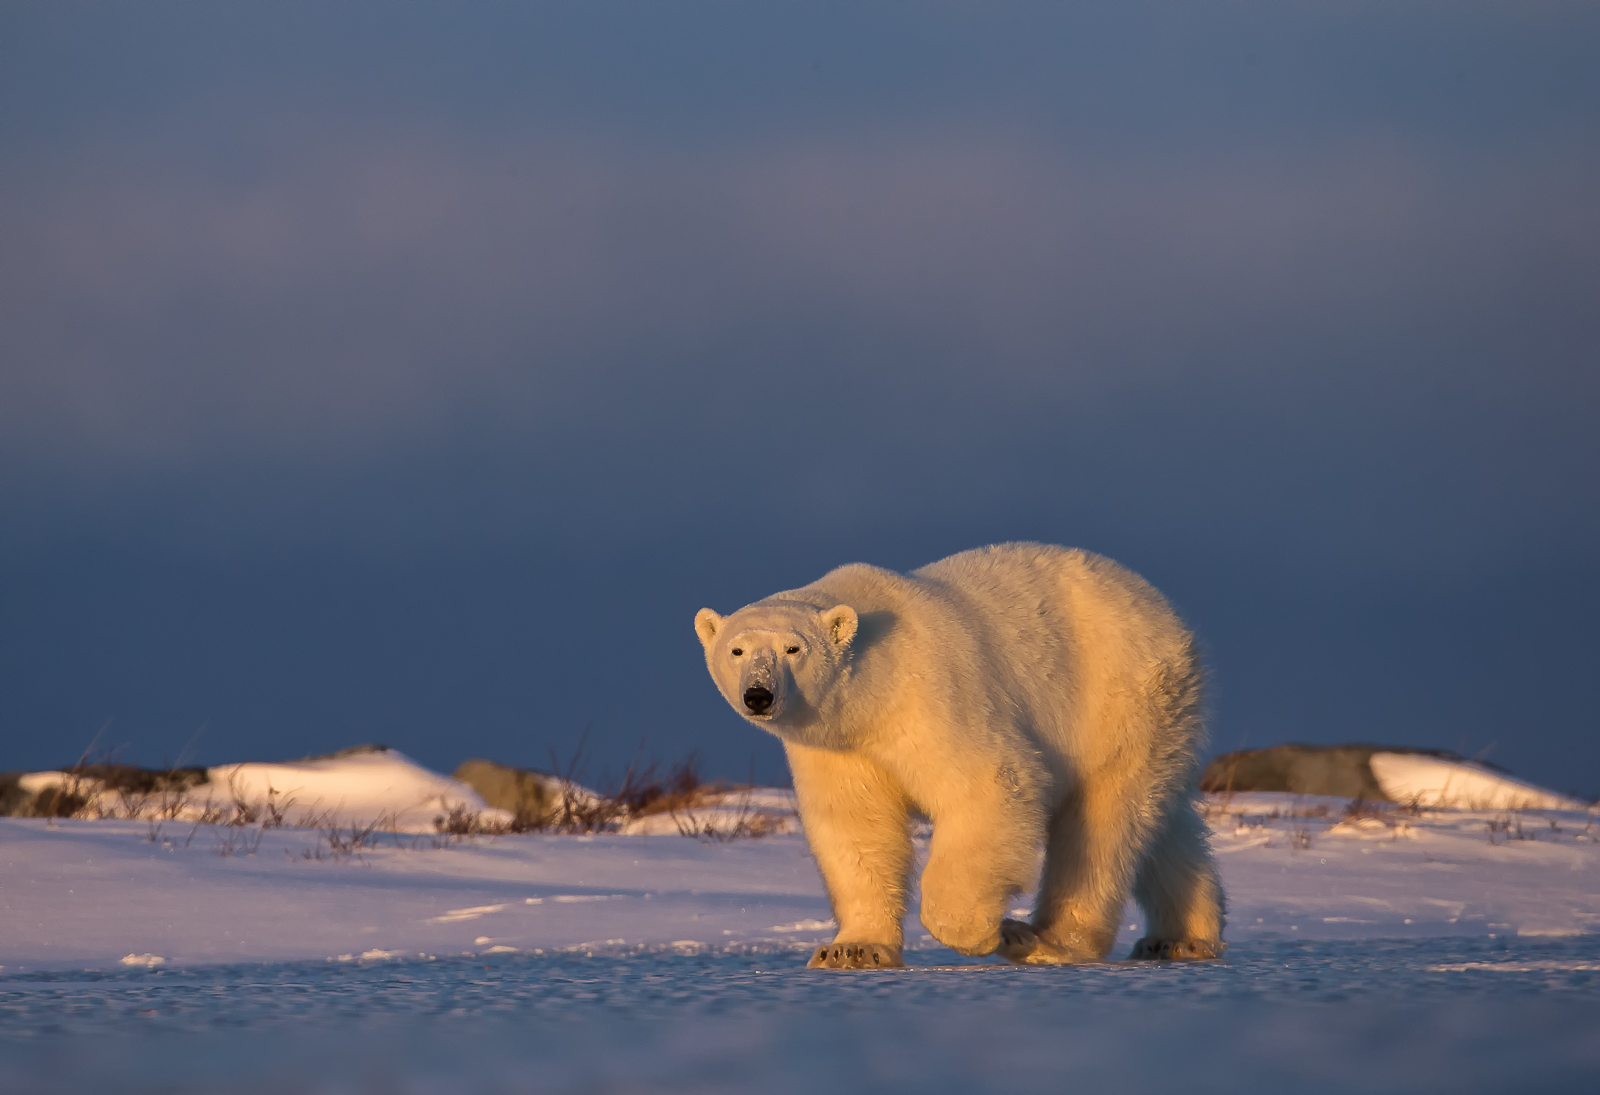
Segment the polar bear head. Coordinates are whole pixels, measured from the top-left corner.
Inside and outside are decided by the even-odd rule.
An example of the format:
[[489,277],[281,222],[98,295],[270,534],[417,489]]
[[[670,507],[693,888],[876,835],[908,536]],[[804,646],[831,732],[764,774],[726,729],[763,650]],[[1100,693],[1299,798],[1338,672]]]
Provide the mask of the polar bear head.
[[825,743],[805,741],[818,725],[818,712],[850,660],[851,644],[858,629],[857,611],[845,604],[822,610],[811,604],[776,599],[753,604],[725,618],[706,607],[695,616],[695,627],[703,646],[712,677],[729,704],[744,717],[776,735],[820,746]]

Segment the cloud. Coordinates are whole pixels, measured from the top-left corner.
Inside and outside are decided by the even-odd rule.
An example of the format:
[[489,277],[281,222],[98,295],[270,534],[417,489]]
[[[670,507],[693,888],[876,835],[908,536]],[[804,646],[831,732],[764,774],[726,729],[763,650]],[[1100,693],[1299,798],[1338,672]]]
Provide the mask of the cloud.
[[1575,482],[1600,463],[1588,426],[1600,387],[1581,350],[1597,333],[1585,302],[1600,294],[1600,215],[1587,186],[1600,155],[1569,143],[1443,151],[1373,134],[1318,146],[1081,148],[1031,129],[952,124],[670,143],[518,126],[470,136],[422,125],[268,119],[220,155],[182,133],[101,139],[0,162],[0,359],[0,433],[11,522],[42,529],[58,518],[187,529],[186,536],[304,537],[428,544],[440,537],[626,539],[780,496],[808,519],[905,523],[945,509],[980,527],[1011,527],[1040,506],[1159,538],[1175,522],[1220,553],[1239,535],[1307,555],[1504,553],[1515,537],[1585,543],[1597,530],[1570,505]]
[[[83,148],[48,162],[5,165],[0,352],[8,359],[0,431],[35,460],[115,473],[218,458],[346,461],[435,438],[486,406],[508,431],[543,430],[610,384],[612,397],[586,414],[629,413],[626,378],[681,368],[664,357],[715,357],[731,332],[756,328],[842,332],[908,348],[943,348],[927,362],[879,361],[874,371],[901,383],[931,371],[976,371],[1010,393],[1095,391],[1196,367],[1195,353],[1240,347],[1290,328],[1315,340],[1350,324],[1483,323],[1480,307],[1502,289],[1520,290],[1564,256],[1591,286],[1600,219],[1579,181],[1593,165],[1559,149],[1474,174],[1381,141],[1283,154],[1086,157],[1019,133],[991,137],[958,131],[666,150],[539,134],[473,144],[426,132],[369,141],[330,133],[235,173],[134,147]],[[1289,376],[1316,366],[1246,356],[1199,366],[1225,380],[1237,369]],[[780,380],[759,360],[734,364],[752,384]]]

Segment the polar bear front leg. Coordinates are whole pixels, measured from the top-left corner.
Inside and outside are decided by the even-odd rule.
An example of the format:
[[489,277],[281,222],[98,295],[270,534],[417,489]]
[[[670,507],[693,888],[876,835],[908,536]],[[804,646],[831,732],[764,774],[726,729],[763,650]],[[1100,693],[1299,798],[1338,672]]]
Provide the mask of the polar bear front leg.
[[882,768],[858,754],[817,749],[786,743],[803,829],[822,876],[839,927],[833,943],[818,947],[807,964],[809,968],[873,969],[902,967],[903,922],[912,854],[907,803],[904,794]]
[[1037,826],[1028,805],[997,794],[989,801],[970,801],[954,816],[940,816],[935,822],[928,862],[922,876],[921,921],[936,940],[960,953],[977,956],[992,953],[1002,944],[1002,919],[1008,899],[1028,888],[1036,865]]

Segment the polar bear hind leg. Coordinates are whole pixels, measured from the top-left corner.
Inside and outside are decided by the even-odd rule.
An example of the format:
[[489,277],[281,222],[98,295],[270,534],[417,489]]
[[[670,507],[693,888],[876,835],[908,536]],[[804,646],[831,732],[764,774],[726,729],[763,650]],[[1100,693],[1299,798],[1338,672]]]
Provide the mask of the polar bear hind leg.
[[1162,826],[1148,848],[1137,872],[1133,893],[1147,920],[1146,935],[1135,944],[1130,959],[1197,960],[1220,958],[1227,945],[1220,940],[1224,924],[1224,898],[1216,867],[1207,849],[1204,824],[1184,796],[1173,804]]
[[1041,964],[1103,961],[1113,946],[1130,892],[1147,915],[1148,930],[1131,957],[1155,959],[1210,959],[1222,955],[1223,902],[1221,884],[1207,846],[1205,827],[1189,801],[1192,735],[1198,727],[1192,674],[1173,674],[1184,687],[1151,689],[1153,702],[1126,712],[1120,721],[1121,739],[1154,743],[1147,765],[1108,765],[1084,776],[1055,813],[1050,824],[1043,875],[1031,924],[1008,920],[1002,927],[999,954],[1014,963]]
[[1043,875],[1031,924],[1009,919],[1002,924],[998,955],[1019,964],[1056,964],[1104,961],[1115,941],[1142,842],[1138,806],[1118,780],[1104,779],[1076,789],[1057,811],[1050,824]]

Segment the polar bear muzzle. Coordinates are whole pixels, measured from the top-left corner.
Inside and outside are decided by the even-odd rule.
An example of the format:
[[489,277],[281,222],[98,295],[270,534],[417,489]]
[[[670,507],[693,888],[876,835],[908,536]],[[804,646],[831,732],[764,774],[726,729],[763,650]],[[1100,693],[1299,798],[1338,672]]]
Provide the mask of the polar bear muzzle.
[[743,695],[743,701],[745,706],[750,713],[757,716],[764,715],[771,707],[775,697],[771,690],[763,686],[755,685],[746,689]]
[[742,713],[751,718],[767,719],[778,715],[781,705],[780,671],[775,653],[771,649],[757,648],[751,650],[743,668],[738,695],[742,701],[744,709]]

